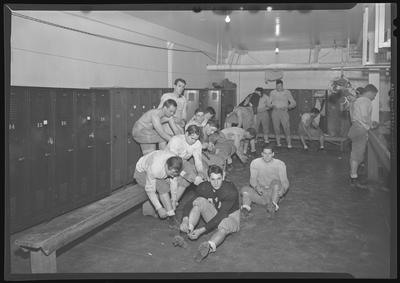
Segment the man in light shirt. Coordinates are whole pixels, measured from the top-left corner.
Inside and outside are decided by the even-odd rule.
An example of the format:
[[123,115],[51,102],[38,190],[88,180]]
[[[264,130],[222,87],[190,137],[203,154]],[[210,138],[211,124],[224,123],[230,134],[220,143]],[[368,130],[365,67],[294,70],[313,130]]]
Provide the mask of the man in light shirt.
[[141,157],[137,162],[134,174],[134,178],[139,185],[143,186],[149,199],[142,207],[144,215],[149,215],[149,212],[156,210],[160,218],[164,218],[168,217],[170,222],[173,224],[176,222],[175,215],[177,192],[177,179],[182,169],[182,158],[181,158],[170,152],[163,150],[157,150]]
[[262,126],[264,138],[264,141],[267,145],[269,142],[269,135],[270,119],[269,115],[270,103],[270,97],[262,91],[263,92],[259,92],[260,97],[258,102],[257,111],[255,115],[255,122],[256,120],[255,128],[258,133],[260,125],[261,124]]
[[[169,99],[173,99],[177,103],[177,107],[176,112],[174,116],[175,123],[179,130],[179,134],[184,134],[184,127],[187,120],[187,113],[186,111],[187,101],[184,95],[184,90],[186,85],[186,81],[181,78],[177,78],[174,83],[174,91],[171,93],[166,93],[161,96],[160,103],[158,109],[162,108],[165,101]],[[173,129],[168,127],[168,125],[164,125],[166,131],[170,134],[172,134]]]
[[272,109],[271,117],[276,137],[277,146],[281,146],[280,139],[280,125],[282,124],[283,129],[286,136],[287,144],[288,148],[292,148],[290,132],[290,127],[288,110],[296,107],[296,103],[290,91],[283,88],[283,80],[276,80],[276,90],[272,90],[270,93],[270,101],[269,105]]
[[378,91],[375,85],[369,84],[364,88],[362,89],[360,95],[350,106],[350,115],[352,124],[348,133],[348,137],[351,139],[352,143],[350,159],[350,178],[352,187],[365,188],[367,187],[360,183],[358,176],[358,168],[361,162],[363,162],[368,140],[368,132],[369,130],[377,127],[378,123],[377,121],[372,121],[372,100],[374,100]]
[[187,124],[186,123],[185,129],[191,125],[195,125],[199,127],[203,127],[207,124],[208,120],[212,119],[215,115],[216,113],[213,107],[208,107],[204,110],[200,108],[199,108],[195,110],[194,115]]
[[245,156],[247,153],[249,141],[254,140],[256,135],[256,130],[253,128],[244,129],[237,127],[229,127],[231,128],[226,128],[220,131],[226,138],[232,141],[233,141],[234,145],[236,148],[236,153],[239,158],[243,163],[247,162],[247,157]]
[[243,217],[248,217],[251,210],[251,204],[254,203],[267,206],[267,211],[273,215],[279,208],[278,204],[280,200],[286,193],[289,187],[289,182],[287,176],[286,167],[285,163],[280,160],[274,158],[274,153],[272,147],[269,145],[265,145],[263,149],[261,157],[253,160],[250,165],[250,186],[246,186],[241,189],[242,200],[242,204],[241,208]]
[[155,150],[158,143],[160,149],[164,149],[168,141],[172,138],[173,134],[167,133],[163,127],[162,124],[168,123],[170,127],[175,134],[179,133],[179,129],[177,127],[173,118],[175,112],[177,107],[175,100],[169,99],[163,103],[163,107],[160,109],[152,109],[143,114],[135,123],[132,129],[132,136],[140,145],[143,155],[151,152]]
[[207,179],[202,160],[202,146],[199,138],[201,130],[198,126],[194,125],[190,125],[186,130],[184,135],[177,135],[171,138],[165,150],[169,151],[183,159],[183,168],[181,173],[178,179],[178,186],[177,190],[176,201],[179,201],[186,188],[193,182],[196,186]]

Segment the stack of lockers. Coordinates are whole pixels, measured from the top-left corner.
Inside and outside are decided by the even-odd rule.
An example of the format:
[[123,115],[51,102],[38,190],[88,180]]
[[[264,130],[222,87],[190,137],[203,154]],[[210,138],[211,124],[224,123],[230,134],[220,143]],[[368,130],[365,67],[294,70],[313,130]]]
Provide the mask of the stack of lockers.
[[10,94],[9,139],[9,179],[11,232],[15,232],[49,219],[108,195],[110,191],[110,99],[108,91],[80,89],[68,89],[25,87],[16,87],[12,86]]

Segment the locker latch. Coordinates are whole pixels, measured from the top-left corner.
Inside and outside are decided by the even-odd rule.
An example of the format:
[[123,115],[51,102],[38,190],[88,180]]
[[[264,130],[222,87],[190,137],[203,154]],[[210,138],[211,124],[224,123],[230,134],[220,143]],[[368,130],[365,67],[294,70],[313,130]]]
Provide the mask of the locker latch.
[[61,126],[63,126],[67,125],[67,121],[62,120],[61,122]]
[[90,138],[94,138],[94,132],[93,132],[89,134],[89,136]]

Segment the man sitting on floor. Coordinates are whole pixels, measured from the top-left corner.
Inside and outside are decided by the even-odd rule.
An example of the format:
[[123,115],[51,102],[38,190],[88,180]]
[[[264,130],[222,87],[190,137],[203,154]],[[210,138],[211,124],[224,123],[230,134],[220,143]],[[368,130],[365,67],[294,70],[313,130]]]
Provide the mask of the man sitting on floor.
[[178,179],[178,186],[176,198],[174,201],[177,203],[187,187],[192,183],[197,185],[206,180],[207,176],[203,165],[202,158],[202,146],[199,138],[201,130],[198,126],[194,125],[190,125],[186,130],[184,135],[177,135],[171,138],[166,148],[169,151],[182,158],[183,160],[183,169]]
[[169,123],[169,125],[175,134],[179,134],[180,130],[176,127],[175,122],[173,116],[175,113],[177,107],[177,103],[171,99],[167,99],[163,104],[162,109],[152,109],[143,114],[135,123],[132,129],[132,135],[135,140],[139,143],[143,154],[144,155],[153,151],[156,150],[156,145],[159,144],[159,149],[164,149],[167,143],[173,136],[169,134],[163,128],[162,124]]
[[[225,174],[221,167],[215,165],[211,165],[208,170],[208,181],[201,183],[196,189],[194,198],[185,205],[184,209],[182,222],[180,226],[180,230],[188,235],[189,239],[196,240],[203,234],[218,229],[211,237],[210,240],[200,244],[195,259],[198,263],[202,260],[211,252],[215,252],[217,246],[221,244],[227,235],[239,231],[240,225],[239,194],[234,184],[225,180]],[[201,216],[206,223],[204,226],[196,227],[199,221]]]
[[182,158],[177,156],[173,153],[162,150],[157,150],[143,156],[138,160],[134,174],[134,178],[139,185],[143,186],[150,201],[145,202],[142,207],[144,215],[150,215],[157,217],[154,213],[154,209],[156,210],[160,218],[164,218],[168,217],[170,225],[175,225],[176,221],[175,216],[175,204],[170,199],[176,200],[177,186],[177,179],[182,169]]
[[246,186],[241,189],[242,200],[242,204],[241,208],[243,216],[245,217],[249,216],[252,202],[258,204],[267,206],[267,211],[273,215],[279,208],[278,204],[280,200],[286,193],[289,186],[289,182],[287,176],[285,163],[280,160],[274,158],[274,153],[272,147],[269,145],[265,145],[262,152],[262,157],[253,160],[250,165],[250,186]]
[[312,108],[310,112],[311,113],[305,113],[301,115],[301,119],[298,128],[298,133],[300,137],[302,143],[305,150],[308,150],[308,147],[305,141],[305,138],[306,134],[311,142],[313,138],[319,138],[320,144],[320,150],[324,150],[324,135],[322,131],[319,126],[319,119],[317,119],[320,112],[317,108]]

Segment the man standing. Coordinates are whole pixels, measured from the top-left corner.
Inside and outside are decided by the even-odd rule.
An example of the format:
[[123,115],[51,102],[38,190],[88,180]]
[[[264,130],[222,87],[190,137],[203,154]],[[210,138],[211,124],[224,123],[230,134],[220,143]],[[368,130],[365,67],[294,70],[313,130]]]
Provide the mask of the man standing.
[[288,148],[292,148],[290,132],[290,127],[288,110],[296,107],[296,103],[290,91],[283,88],[283,81],[279,79],[280,80],[276,80],[276,90],[272,90],[270,94],[270,105],[269,105],[272,109],[272,113],[271,113],[273,125],[276,137],[277,146],[281,146],[280,141],[280,124],[282,124],[284,132],[286,136],[287,144]]
[[[194,198],[185,205],[184,209],[182,222],[180,226],[180,230],[188,235],[189,239],[194,240],[198,239],[202,234],[216,230],[209,240],[200,244],[195,259],[198,263],[202,260],[211,252],[215,252],[217,246],[223,242],[227,235],[239,231],[240,225],[239,194],[234,184],[225,180],[225,174],[220,166],[211,165],[208,170],[208,181],[201,183],[196,189]],[[201,216],[207,224],[196,228]]]
[[378,123],[377,121],[371,121],[372,109],[372,100],[374,100],[378,91],[376,87],[372,84],[368,84],[363,90],[362,88],[360,96],[350,105],[350,115],[352,123],[348,135],[352,142],[352,146],[350,158],[350,178],[352,187],[365,188],[367,187],[361,184],[358,178],[358,168],[361,162],[363,161],[368,139],[368,131],[377,127]]
[[163,150],[157,150],[143,156],[138,160],[134,174],[134,178],[139,185],[143,186],[150,201],[145,202],[142,207],[144,215],[152,214],[156,210],[160,218],[164,218],[169,217],[171,224],[176,223],[175,214],[175,203],[177,191],[177,177],[180,173],[182,169],[182,159],[174,154]]
[[[184,90],[186,85],[186,81],[181,78],[177,78],[174,83],[174,91],[171,93],[166,93],[161,96],[160,103],[157,109],[161,109],[163,106],[163,104],[166,100],[171,99],[175,100],[177,107],[176,112],[174,116],[175,123],[179,130],[179,134],[184,134],[184,127],[187,120],[187,116],[186,109],[187,101],[184,95]],[[166,130],[169,134],[173,134],[171,132],[172,128],[170,129],[167,128]],[[164,125],[167,127],[169,125]]]
[[255,117],[256,123],[255,128],[258,133],[260,125],[261,124],[262,125],[264,138],[264,141],[267,145],[269,142],[269,134],[270,120],[269,113],[270,97],[262,91],[263,92],[259,92],[260,98],[258,102],[257,111]]
[[250,165],[250,186],[246,186],[241,189],[242,199],[242,214],[247,217],[251,209],[252,202],[258,204],[267,206],[267,211],[272,214],[279,209],[278,204],[283,195],[285,195],[289,187],[289,182],[287,176],[286,167],[285,163],[280,160],[274,158],[274,153],[272,147],[268,145],[265,145],[262,152],[262,157],[253,160]]
[[176,125],[174,121],[173,116],[176,111],[177,105],[175,101],[170,98],[163,103],[163,107],[160,109],[152,109],[143,114],[135,123],[132,129],[132,135],[135,140],[139,143],[142,150],[143,156],[155,150],[158,143],[160,149],[164,149],[168,141],[172,138],[171,134],[166,133],[162,125],[164,123],[168,123],[171,128],[175,134],[179,134],[179,130]]

